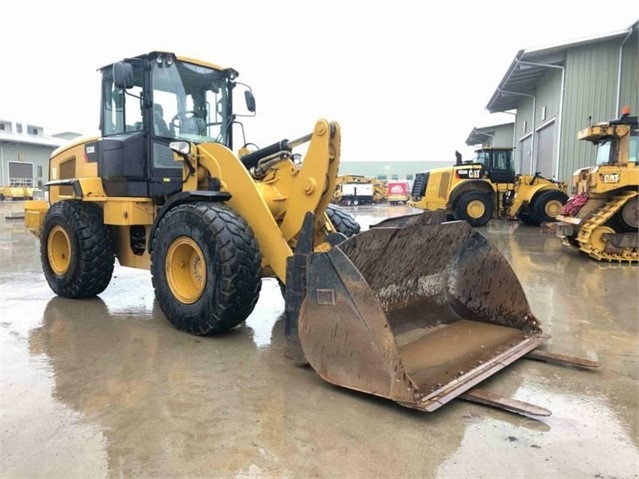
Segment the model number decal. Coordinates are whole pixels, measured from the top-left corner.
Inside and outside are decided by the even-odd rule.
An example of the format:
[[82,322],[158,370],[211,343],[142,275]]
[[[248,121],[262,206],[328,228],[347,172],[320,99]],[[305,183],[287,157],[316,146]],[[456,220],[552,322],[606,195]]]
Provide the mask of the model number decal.
[[88,162],[97,162],[98,160],[97,144],[95,143],[90,143],[92,144],[87,144],[85,147],[85,161]]
[[335,291],[332,289],[316,289],[317,305],[330,305],[334,306],[336,304],[335,297]]

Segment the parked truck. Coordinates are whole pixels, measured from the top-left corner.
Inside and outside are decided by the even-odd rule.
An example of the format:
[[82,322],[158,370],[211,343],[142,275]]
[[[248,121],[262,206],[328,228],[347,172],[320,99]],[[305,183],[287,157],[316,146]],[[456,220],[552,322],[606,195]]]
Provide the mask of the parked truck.
[[410,184],[408,180],[389,180],[387,187],[387,199],[390,204],[406,204],[409,198],[410,192]]
[[[372,185],[372,203],[376,204],[385,202],[387,198],[386,191],[386,185],[384,181],[360,175],[341,175],[337,177],[335,191],[332,200],[333,204],[344,205],[366,204],[356,197],[358,193],[365,196],[365,201],[368,202],[369,188],[357,188],[361,185]],[[348,198],[344,198],[344,190],[341,185],[348,185],[345,190]]]
[[374,188],[372,183],[342,183],[341,188],[341,203],[348,206],[353,205],[353,206],[371,204],[373,203],[374,193]]

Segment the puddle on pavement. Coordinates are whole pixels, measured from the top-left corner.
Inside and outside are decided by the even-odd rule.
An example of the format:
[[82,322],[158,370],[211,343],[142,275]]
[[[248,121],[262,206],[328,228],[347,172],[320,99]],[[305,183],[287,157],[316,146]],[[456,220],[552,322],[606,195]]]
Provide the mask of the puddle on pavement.
[[[608,477],[635,478],[638,464],[636,439],[632,437],[634,425],[624,426],[606,400],[591,397],[586,399],[578,394],[548,394],[547,388],[537,389],[523,385],[515,394],[519,397],[532,397],[540,401],[544,398],[548,402],[543,404],[552,410],[552,416],[539,421],[526,418],[507,417],[502,421],[489,416],[476,421],[467,428],[459,448],[439,466],[436,477],[441,479],[453,477],[467,477],[470,470],[474,477],[507,477],[495,472],[508,470],[508,478],[547,477]],[[601,463],[603,457],[606,465],[602,470]],[[584,476],[584,471],[591,471],[590,476]],[[614,440],[602,440],[602,438],[614,438]]]
[[284,302],[277,280],[269,278],[262,281],[262,287],[256,308],[252,314],[247,319],[245,323],[252,331],[252,339],[255,345],[261,349],[271,345],[274,327],[276,321],[283,320],[284,308]]
[[[637,306],[636,299],[637,269],[578,262],[573,255],[559,256],[554,243],[535,243],[540,237],[522,234],[513,240],[495,225],[493,234],[523,283],[533,310],[552,337],[549,349],[602,362],[602,370],[593,373],[528,362],[497,374],[487,389],[549,408],[553,415],[540,421],[456,400],[433,414],[417,413],[382,399],[328,386],[312,370],[296,368],[282,358],[284,303],[276,281],[265,279],[257,308],[244,325],[221,337],[199,338],[175,331],[157,308],[148,272],[116,267],[113,282],[100,298],[83,302],[54,297],[41,273],[38,240],[25,233],[20,223],[0,224],[0,337],[3,473],[7,477],[77,477],[138,476],[145,473],[203,476],[212,462],[221,465],[220,474],[231,478],[239,471],[259,470],[276,477],[345,476],[344,463],[361,477],[453,477],[500,478],[506,470],[510,478],[538,477],[636,477],[637,455]],[[388,216],[411,213],[408,208],[383,206],[379,209],[359,207],[349,209],[364,229]]]

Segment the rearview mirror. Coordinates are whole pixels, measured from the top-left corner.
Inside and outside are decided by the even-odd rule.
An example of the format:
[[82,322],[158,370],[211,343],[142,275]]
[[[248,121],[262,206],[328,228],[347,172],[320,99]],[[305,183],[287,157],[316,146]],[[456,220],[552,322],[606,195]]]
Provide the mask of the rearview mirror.
[[113,73],[114,83],[116,87],[121,88],[128,89],[134,86],[133,67],[130,63],[124,62],[118,62],[113,65]]
[[244,94],[245,98],[246,106],[249,112],[254,113],[255,113],[256,109],[256,103],[255,98],[251,90],[245,90]]

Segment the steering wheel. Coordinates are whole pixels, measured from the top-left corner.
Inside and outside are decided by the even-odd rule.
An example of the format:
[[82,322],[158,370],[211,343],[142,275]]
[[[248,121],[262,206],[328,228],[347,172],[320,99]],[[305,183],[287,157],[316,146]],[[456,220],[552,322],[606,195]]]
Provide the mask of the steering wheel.
[[172,129],[178,128],[179,130],[180,124],[180,119],[190,119],[196,116],[194,111],[187,111],[181,114],[179,113],[175,115],[174,115],[170,122],[170,125]]

